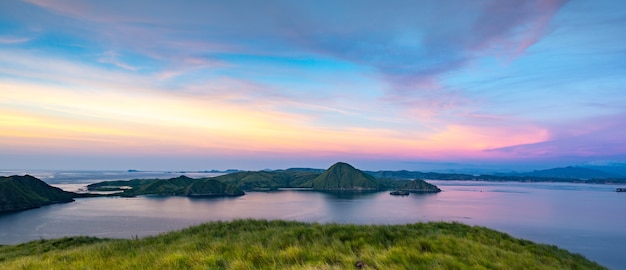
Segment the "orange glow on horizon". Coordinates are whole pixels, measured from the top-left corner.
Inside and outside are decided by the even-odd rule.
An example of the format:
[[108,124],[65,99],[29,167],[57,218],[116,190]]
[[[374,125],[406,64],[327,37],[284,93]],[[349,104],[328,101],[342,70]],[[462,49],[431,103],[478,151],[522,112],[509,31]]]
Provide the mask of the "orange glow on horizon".
[[375,128],[357,128],[329,129],[317,128],[307,124],[308,118],[302,115],[267,110],[262,104],[256,106],[243,106],[213,99],[204,99],[191,96],[169,94],[160,92],[130,91],[89,91],[19,83],[6,83],[0,83],[0,89],[12,89],[3,93],[5,102],[0,110],[0,136],[5,147],[30,147],[42,150],[62,147],[69,151],[105,152],[112,151],[146,151],[150,153],[184,152],[189,153],[268,152],[316,155],[347,153],[354,155],[371,155],[387,157],[433,157],[451,155],[477,155],[485,149],[537,142],[547,139],[547,132],[537,129],[519,129],[511,131],[451,125],[436,133],[421,133]]

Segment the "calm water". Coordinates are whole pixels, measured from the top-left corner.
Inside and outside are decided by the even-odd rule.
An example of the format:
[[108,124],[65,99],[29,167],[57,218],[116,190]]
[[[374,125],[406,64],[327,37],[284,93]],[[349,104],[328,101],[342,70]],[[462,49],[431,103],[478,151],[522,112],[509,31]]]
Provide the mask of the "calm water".
[[[552,244],[583,255],[613,269],[626,269],[626,215],[626,193],[617,193],[613,185],[562,184],[550,183],[504,183],[449,181],[428,181],[439,186],[444,191],[437,194],[412,195],[403,197],[391,196],[387,192],[352,194],[335,194],[307,191],[249,192],[245,196],[234,198],[193,199],[184,197],[94,198],[80,199],[72,203],[58,204],[12,214],[0,215],[0,244],[12,244],[43,238],[53,238],[74,235],[123,238],[152,235],[214,220],[230,220],[240,218],[282,219],[324,223],[328,222],[370,224],[397,224],[427,221],[457,221],[472,225],[481,225],[537,242]],[[61,181],[62,177],[49,177],[48,182],[69,189],[74,190],[90,181],[84,180]]]

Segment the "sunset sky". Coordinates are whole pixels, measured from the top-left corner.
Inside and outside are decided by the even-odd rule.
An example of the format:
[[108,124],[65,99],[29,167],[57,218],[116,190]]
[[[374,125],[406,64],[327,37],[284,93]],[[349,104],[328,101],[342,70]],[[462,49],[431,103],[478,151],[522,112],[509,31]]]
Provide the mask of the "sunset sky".
[[504,168],[542,168],[598,162],[626,162],[626,0],[579,1],[541,0],[515,1],[188,1],[4,0],[0,2],[0,169],[128,169],[159,170],[252,169],[302,167],[326,168],[336,161],[347,161],[362,169],[399,169],[424,170],[444,166],[480,166]]

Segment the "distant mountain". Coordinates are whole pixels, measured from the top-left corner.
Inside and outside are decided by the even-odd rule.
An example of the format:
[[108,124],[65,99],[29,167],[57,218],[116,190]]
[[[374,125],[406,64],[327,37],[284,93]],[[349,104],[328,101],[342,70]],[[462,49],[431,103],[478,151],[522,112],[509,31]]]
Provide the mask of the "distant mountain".
[[580,167],[598,170],[618,175],[621,177],[626,177],[626,163],[616,162],[593,162],[588,164],[580,165]]
[[447,180],[472,180],[476,178],[476,176],[467,174],[447,173],[424,172],[414,171],[400,170],[402,171],[366,171],[366,173],[380,179],[402,179],[406,180],[417,179]]
[[91,184],[87,186],[89,191],[121,191],[117,195],[128,197],[143,195],[183,196],[195,197],[200,196],[238,196],[246,194],[242,190],[231,184],[223,183],[212,178],[193,179],[186,176],[179,176],[179,177],[168,179],[137,179],[125,181],[107,181]]
[[20,176],[0,177],[0,213],[24,210],[35,208],[42,206],[56,203],[73,202],[74,193],[64,191],[58,188],[50,186],[41,180],[29,175]]
[[361,171],[346,163],[340,162],[333,165],[320,175],[311,181],[311,187],[315,190],[349,191],[372,191],[379,190],[382,188],[378,180],[372,176]]
[[601,170],[579,167],[574,167],[570,166],[568,167],[547,169],[545,170],[536,170],[531,172],[511,174],[517,176],[533,177],[548,178],[555,178],[578,179],[590,179],[613,178],[617,178],[621,177],[620,175],[606,172]]

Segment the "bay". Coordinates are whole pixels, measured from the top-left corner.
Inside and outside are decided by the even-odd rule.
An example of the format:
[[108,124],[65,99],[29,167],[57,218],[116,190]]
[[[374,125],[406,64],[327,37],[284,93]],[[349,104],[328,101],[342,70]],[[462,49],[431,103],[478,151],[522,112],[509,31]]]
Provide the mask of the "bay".
[[[515,237],[558,246],[583,255],[612,269],[626,269],[626,258],[623,248],[626,238],[626,193],[615,193],[616,185],[598,185],[567,183],[476,182],[471,181],[429,181],[444,190],[436,194],[412,194],[408,196],[392,196],[387,192],[363,193],[330,193],[296,190],[284,190],[273,192],[248,192],[245,196],[233,198],[198,198],[146,196],[134,198],[93,198],[77,199],[74,203],[57,204],[22,212],[0,215],[0,244],[14,244],[32,240],[78,235],[118,238],[128,238],[153,235],[210,221],[247,218],[266,219],[278,219],[325,223],[386,224],[398,224],[433,221],[450,221],[483,226],[508,233]],[[48,177],[46,182],[68,189],[78,189],[95,180],[88,178],[64,179],[60,177]],[[117,175],[117,179],[132,176]]]

